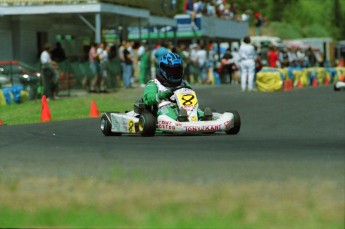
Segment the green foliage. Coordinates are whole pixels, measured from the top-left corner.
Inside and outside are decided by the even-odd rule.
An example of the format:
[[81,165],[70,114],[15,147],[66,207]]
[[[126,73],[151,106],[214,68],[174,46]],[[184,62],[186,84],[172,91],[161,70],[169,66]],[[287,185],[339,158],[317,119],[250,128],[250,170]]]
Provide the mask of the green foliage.
[[274,34],[284,39],[296,39],[302,37],[302,32],[298,26],[296,25],[291,24],[283,22],[271,22],[270,25],[271,29],[276,33]]
[[[345,22],[342,17],[345,13],[345,1],[339,0],[265,0],[255,1],[237,0],[240,6],[244,5],[253,11],[252,20],[255,12],[259,12],[268,19],[270,31],[273,31],[274,35],[281,37],[283,39],[287,39],[309,37],[331,37],[335,39],[345,39]],[[253,25],[253,19],[250,24]]]
[[284,4],[284,0],[274,0],[271,9],[272,7],[271,13],[270,20],[275,21],[281,21],[283,19],[283,15],[281,13],[282,8],[283,10]]
[[329,31],[327,31],[325,27],[319,24],[313,23],[315,24],[308,25],[303,28],[303,35],[306,37],[328,37],[330,36]]

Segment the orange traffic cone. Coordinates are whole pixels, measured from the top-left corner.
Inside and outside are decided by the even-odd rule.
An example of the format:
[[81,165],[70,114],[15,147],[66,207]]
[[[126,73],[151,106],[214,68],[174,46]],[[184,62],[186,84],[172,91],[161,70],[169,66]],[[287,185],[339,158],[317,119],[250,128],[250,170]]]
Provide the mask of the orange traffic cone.
[[317,87],[318,86],[318,82],[316,77],[314,77],[312,81],[312,85],[313,87]]
[[96,104],[95,101],[92,101],[91,106],[90,113],[90,117],[99,117],[99,112]]
[[0,126],[4,125],[3,124],[2,120],[0,118]]
[[293,85],[292,84],[292,80],[290,79],[286,80],[285,80],[283,84],[284,90],[286,92],[292,90]]
[[299,88],[303,88],[303,84],[301,78],[299,78],[298,81],[297,87]]
[[325,86],[329,85],[329,83],[328,76],[326,76],[324,80],[324,85],[327,85]]
[[41,120],[42,122],[46,122],[51,120],[51,115],[49,107],[47,102],[46,97],[47,96],[43,95],[41,100],[42,104],[41,116]]

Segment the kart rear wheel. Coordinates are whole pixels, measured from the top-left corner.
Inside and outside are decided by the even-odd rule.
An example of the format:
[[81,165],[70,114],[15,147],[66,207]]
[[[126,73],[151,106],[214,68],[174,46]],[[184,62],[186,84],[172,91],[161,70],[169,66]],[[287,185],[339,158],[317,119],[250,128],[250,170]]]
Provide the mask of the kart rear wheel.
[[234,116],[234,127],[230,129],[225,131],[227,133],[225,134],[231,135],[235,135],[239,133],[241,125],[241,121],[239,113],[236,111],[228,111],[228,112],[233,114]]
[[106,116],[108,115],[103,114],[101,118],[101,123],[100,121],[101,126],[101,130],[104,135],[107,136],[121,136],[122,133],[118,132],[112,132],[111,130],[112,126],[110,121],[108,117]]
[[145,137],[150,137],[155,135],[157,119],[156,118],[152,113],[148,112],[144,112],[140,115],[139,120],[139,130],[142,136]]

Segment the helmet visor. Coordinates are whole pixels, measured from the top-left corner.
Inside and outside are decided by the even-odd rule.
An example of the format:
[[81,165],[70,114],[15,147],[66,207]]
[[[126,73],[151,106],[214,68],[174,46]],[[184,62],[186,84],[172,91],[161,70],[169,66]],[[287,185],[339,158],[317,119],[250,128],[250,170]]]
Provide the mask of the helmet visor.
[[181,80],[183,73],[183,67],[181,65],[177,66],[171,66],[165,65],[164,69],[167,77],[169,79],[167,80],[176,81]]

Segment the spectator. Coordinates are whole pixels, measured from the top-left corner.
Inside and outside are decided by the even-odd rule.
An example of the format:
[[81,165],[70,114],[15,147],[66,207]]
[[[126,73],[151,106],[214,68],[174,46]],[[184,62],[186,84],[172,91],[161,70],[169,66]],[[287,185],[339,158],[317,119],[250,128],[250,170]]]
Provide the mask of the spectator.
[[308,62],[308,67],[315,67],[316,63],[317,62],[316,57],[312,48],[310,47],[306,50],[306,54],[305,52]]
[[292,49],[289,49],[288,56],[289,54],[289,65],[292,67],[297,67],[297,59],[296,50],[294,48],[290,48]]
[[203,1],[199,0],[196,0],[193,5],[194,12],[197,14],[202,14],[204,11],[204,5]]
[[95,87],[97,85],[94,85],[98,82],[99,74],[99,62],[96,49],[97,45],[96,43],[93,43],[90,48],[89,51],[89,64],[92,76],[92,82],[90,85],[89,93],[90,92],[92,93],[96,92]]
[[288,52],[286,48],[283,48],[279,54],[279,60],[281,64],[281,67],[289,67],[289,57]]
[[165,47],[162,45],[158,47],[154,50],[154,55],[153,53],[154,59],[153,57],[154,61],[156,70],[157,73],[159,68],[158,64],[159,66],[159,61],[161,57],[169,52],[169,50]]
[[127,40],[125,48],[123,51],[124,63],[123,80],[125,89],[126,88],[132,88],[132,84],[133,66],[133,60],[134,62],[133,56],[131,52],[131,43],[132,42],[128,41]]
[[190,56],[188,48],[185,43],[181,43],[180,45],[180,49],[179,54],[181,58],[183,61],[183,69],[184,67],[183,75],[183,79],[190,82]]
[[60,42],[56,42],[56,47],[53,49],[51,55],[52,53],[52,60],[56,62],[61,62],[65,60],[66,58],[65,52],[63,48],[62,47]]
[[[260,55],[257,55],[256,54],[255,63],[255,68],[254,83],[256,80],[256,73],[260,71],[262,69],[263,65],[262,60]],[[254,46],[254,49],[256,53],[257,54],[258,47],[256,45],[252,45]]]
[[198,45],[197,44],[193,44],[191,45],[190,58],[190,66],[191,78],[190,76],[191,81],[190,82],[198,83],[199,81],[199,77],[198,60],[197,53],[198,49]]
[[256,30],[256,36],[261,36],[261,28],[264,23],[263,17],[262,17],[261,13],[257,12],[254,15],[254,23]]
[[305,67],[305,54],[301,48],[297,48],[296,57],[297,55],[297,66],[300,67]]
[[240,83],[240,80],[239,75],[238,77],[240,67],[239,66],[240,56],[239,56],[237,48],[233,48],[233,51],[231,53],[234,62],[231,68],[231,78],[233,83],[238,84]]
[[228,48],[222,57],[221,62],[220,68],[219,69],[219,73],[221,81],[222,84],[229,83],[230,83],[231,79],[230,72],[230,64],[233,63],[233,57],[230,52],[230,48]]
[[[98,46],[96,44],[93,48],[92,46],[89,53],[89,58],[90,64],[92,61],[92,66],[93,78],[91,82],[90,92],[93,93],[100,91],[99,88],[101,79],[103,72],[101,61],[102,61],[102,57],[104,49],[104,43],[99,43]],[[97,50],[96,48],[97,46]]]
[[118,51],[118,55],[121,63],[121,74],[122,76],[125,68],[125,64],[124,51],[126,47],[126,40],[122,40]]
[[206,4],[206,12],[207,16],[216,16],[217,14],[216,15],[216,10],[215,3],[211,0],[209,0]]
[[262,65],[263,66],[269,66],[268,60],[269,44],[268,42],[263,42],[260,47],[257,47],[257,50],[259,50],[259,54]]
[[214,74],[215,62],[216,62],[215,57],[215,53],[213,49],[213,43],[214,42],[210,41],[207,47],[207,79],[206,83],[208,83],[208,84],[213,82],[215,77],[214,78]]
[[316,55],[316,59],[319,67],[324,67],[324,54],[321,52],[317,52]]
[[121,80],[122,76],[121,63],[119,56],[117,45],[112,45],[110,48],[109,54],[108,56],[109,60],[108,71],[109,75],[107,79],[108,79],[109,86],[114,87],[122,87],[121,83],[122,81]]
[[99,56],[100,56],[100,66],[101,72],[100,77],[101,75],[100,84],[100,92],[103,93],[108,93],[108,91],[106,90],[108,75],[109,77],[109,71],[108,67],[109,63],[109,55],[111,47],[111,46],[108,45],[102,52]]
[[144,46],[145,49],[143,53],[141,54],[140,59],[140,63],[139,67],[140,67],[139,75],[139,79],[140,87],[145,87],[147,82],[148,82],[151,77],[150,76],[150,65],[151,67],[150,58],[150,50],[148,46]]
[[277,51],[277,48],[274,46],[270,46],[269,51],[267,54],[268,64],[269,62],[269,67],[274,68],[280,67],[279,66],[279,55]]
[[207,61],[207,52],[204,44],[201,44],[199,49],[197,50],[196,54],[198,71],[200,75],[201,81],[203,83],[207,83],[207,68],[208,70]]
[[146,40],[143,40],[138,49],[137,53],[138,57],[138,62],[140,66],[141,55],[142,56],[145,52],[147,44]]
[[247,10],[243,11],[243,13],[241,15],[241,21],[249,21],[250,17],[249,11]]
[[186,13],[190,15],[191,19],[191,25],[193,29],[196,27],[195,19],[196,17],[196,12],[194,10],[194,1],[192,0],[186,0],[185,3],[185,7],[184,5],[185,11]]
[[225,6],[222,0],[217,0],[216,4],[216,8],[217,16],[221,18],[223,18],[225,13]]
[[51,58],[50,52],[51,46],[48,44],[46,44],[43,51],[40,56],[40,60],[42,69],[43,83],[44,90],[43,94],[49,99],[55,99],[56,87],[56,80],[54,68],[56,68],[56,64]]
[[247,81],[248,83],[248,90],[251,91],[254,89],[253,86],[254,82],[255,68],[255,62],[256,54],[255,49],[253,45],[251,45],[251,40],[249,36],[247,36],[243,39],[243,43],[240,46],[239,51],[239,55],[241,59],[240,65],[241,69],[241,85],[242,91],[246,91],[247,85]]

